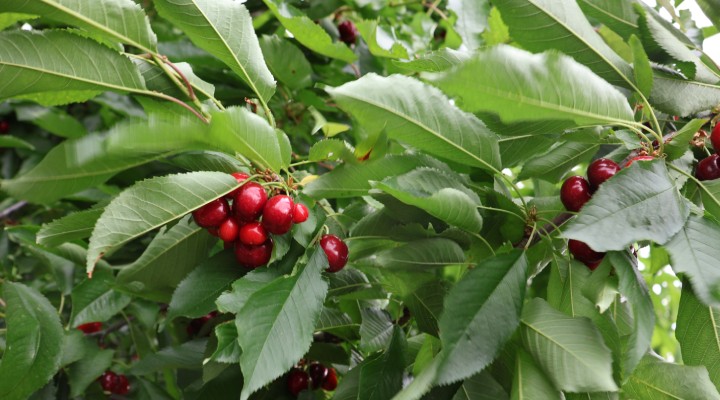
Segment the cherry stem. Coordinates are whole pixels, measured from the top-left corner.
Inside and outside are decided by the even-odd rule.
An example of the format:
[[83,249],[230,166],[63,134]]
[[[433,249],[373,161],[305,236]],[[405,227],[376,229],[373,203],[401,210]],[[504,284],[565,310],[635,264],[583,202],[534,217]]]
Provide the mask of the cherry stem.
[[508,210],[501,209],[493,207],[485,206],[480,205],[482,206],[475,206],[478,208],[493,211],[505,213],[513,216],[519,219],[524,222],[527,220],[523,217]]
[[1,212],[0,213],[0,219],[8,217],[8,216],[17,211],[21,209],[29,203],[26,201],[20,201],[6,208]]

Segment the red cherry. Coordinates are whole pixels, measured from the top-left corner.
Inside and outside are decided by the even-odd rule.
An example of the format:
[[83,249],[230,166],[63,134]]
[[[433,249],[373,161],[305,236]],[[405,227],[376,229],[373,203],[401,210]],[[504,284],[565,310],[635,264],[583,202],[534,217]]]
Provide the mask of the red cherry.
[[232,242],[236,240],[238,236],[239,225],[234,218],[228,218],[218,227],[218,237],[222,240],[226,242]]
[[9,132],[10,128],[10,124],[8,121],[4,120],[3,120],[1,121],[0,122],[0,134],[5,134]]
[[[236,179],[238,183],[242,183],[246,181],[249,177],[250,176],[246,174],[241,172],[235,172],[231,174]],[[231,200],[235,197],[240,189],[241,188],[238,188],[225,196],[226,199]]]
[[329,234],[327,235],[323,235],[320,241],[320,245],[327,256],[329,264],[327,271],[333,273],[343,269],[347,262],[348,258],[348,247],[341,239],[334,235]]
[[240,242],[246,245],[255,246],[263,244],[267,239],[267,233],[265,229],[260,222],[250,222],[240,227],[239,232],[238,238]]
[[210,227],[212,228],[207,228],[208,234],[209,232],[212,236],[219,237],[219,229],[216,227]]
[[298,224],[304,222],[308,219],[309,215],[309,211],[307,207],[303,204],[302,203],[298,203],[294,206],[292,222]]
[[711,135],[711,142],[714,149],[716,153],[720,151],[720,123],[717,123],[713,129]]
[[308,389],[309,385],[309,377],[307,373],[298,369],[294,369],[289,372],[287,384],[289,389],[293,396],[297,396],[301,391]]
[[195,221],[198,225],[204,228],[211,228],[219,226],[228,216],[230,209],[227,201],[223,198],[214,200],[198,209],[193,212],[192,214]]
[[356,27],[352,21],[346,20],[341,22],[338,26],[339,36],[340,40],[348,45],[355,44],[357,39],[358,31]]
[[88,323],[82,324],[77,326],[77,330],[78,329],[84,332],[84,334],[89,334],[101,331],[102,329],[102,322],[90,322]]
[[294,204],[292,198],[286,195],[278,195],[269,199],[265,205],[262,214],[262,224],[266,231],[274,234],[281,235],[286,233],[292,228]]
[[106,371],[100,376],[99,380],[103,391],[107,392],[114,393],[117,385],[118,385],[119,379],[118,375],[112,371]]
[[214,311],[202,316],[194,319],[190,321],[186,328],[186,332],[188,333],[188,336],[194,336],[198,334],[206,323],[216,316],[218,312]]
[[604,257],[605,253],[597,252],[591,248],[585,243],[581,241],[570,239],[568,242],[568,248],[570,252],[577,260],[586,264],[586,265],[590,264],[599,263]]
[[255,182],[249,182],[241,186],[238,190],[234,200],[233,206],[234,212],[240,221],[244,221],[248,222],[256,220],[259,218],[267,201],[267,193],[261,185]]
[[561,188],[560,197],[563,204],[568,211],[577,212],[581,209],[586,202],[590,200],[591,196],[590,184],[583,177],[577,176],[572,176],[566,179]]
[[323,365],[319,363],[311,363],[308,369],[309,375],[311,379],[313,389],[317,389],[323,385],[328,376],[329,372],[328,368]]
[[585,263],[588,268],[592,271],[593,271],[601,264],[602,260],[592,263]]
[[269,237],[264,244],[256,246],[250,246],[236,241],[234,251],[238,263],[244,267],[253,269],[259,267],[268,263],[272,255],[273,243]]
[[630,166],[633,162],[638,161],[650,161],[654,160],[654,157],[646,155],[642,156],[637,156],[630,159],[624,166],[626,168]]
[[331,368],[328,369],[328,375],[322,385],[322,389],[329,391],[332,391],[336,389],[338,384],[338,380],[337,375],[335,369],[331,367]]
[[612,160],[600,158],[590,164],[587,171],[588,179],[592,190],[595,191],[600,185],[606,181],[620,170],[620,166]]
[[129,382],[126,376],[127,375],[122,374],[118,376],[118,380],[113,392],[116,394],[123,395],[127,394],[129,392],[130,388]]
[[714,154],[700,161],[697,166],[695,175],[698,179],[703,181],[708,180],[712,180],[720,178],[720,155]]

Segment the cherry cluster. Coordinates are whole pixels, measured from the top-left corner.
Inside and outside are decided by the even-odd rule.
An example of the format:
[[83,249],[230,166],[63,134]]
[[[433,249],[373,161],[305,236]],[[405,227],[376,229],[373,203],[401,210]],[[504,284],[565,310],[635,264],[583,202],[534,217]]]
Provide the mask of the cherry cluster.
[[307,371],[301,368],[294,368],[289,372],[287,384],[289,390],[295,397],[302,391],[311,388],[314,390],[321,388],[327,391],[334,391],[339,383],[335,369],[331,367],[329,368],[318,362],[313,362],[307,367]]
[[[591,163],[587,171],[587,180],[581,176],[572,176],[565,180],[561,188],[560,197],[563,204],[568,211],[574,212],[578,212],[590,199],[599,186],[613,176],[620,170],[620,166],[612,160],[601,158]],[[605,253],[597,252],[592,249],[584,242],[570,239],[568,243],[568,250],[578,261],[582,262],[593,271],[599,265],[604,257]]]
[[108,392],[114,394],[123,395],[127,394],[130,390],[130,385],[126,375],[122,374],[119,375],[112,371],[107,370],[98,379],[104,392]]
[[710,157],[705,158],[698,163],[696,170],[696,176],[700,181],[712,180],[720,178],[720,155],[717,153],[720,152],[720,123],[717,123],[712,131],[711,138],[711,142],[716,153],[709,156]]

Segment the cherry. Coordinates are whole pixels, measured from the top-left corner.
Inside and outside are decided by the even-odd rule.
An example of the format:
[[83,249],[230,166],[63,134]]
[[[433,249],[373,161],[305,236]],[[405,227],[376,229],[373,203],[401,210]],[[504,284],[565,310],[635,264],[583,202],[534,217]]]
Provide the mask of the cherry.
[[99,379],[102,389],[107,392],[114,393],[117,386],[119,382],[119,376],[112,371],[105,371],[100,377]]
[[186,331],[189,336],[194,336],[199,333],[205,324],[217,315],[216,310],[198,318],[192,319],[188,325],[187,324]]
[[222,240],[226,242],[232,242],[236,240],[238,236],[238,232],[240,228],[239,224],[235,220],[234,218],[228,218],[218,227],[218,237]]
[[355,44],[357,39],[358,31],[356,27],[352,21],[346,20],[341,22],[338,26],[339,36],[340,40],[348,45]]
[[561,188],[560,197],[563,204],[568,211],[574,212],[578,212],[591,197],[591,192],[590,185],[587,180],[580,176],[572,176],[566,179]]
[[586,263],[586,266],[592,271],[593,271],[601,264],[602,260],[592,263]]
[[698,179],[703,181],[708,180],[712,180],[720,178],[720,155],[714,154],[700,161],[697,166],[695,175]]
[[239,232],[238,238],[240,242],[246,245],[256,246],[264,243],[268,239],[267,233],[265,229],[260,222],[250,222],[240,227]]
[[126,376],[127,375],[122,374],[118,376],[118,380],[114,391],[115,394],[124,395],[128,393],[130,389],[129,381],[128,380]]
[[248,182],[239,188],[235,197],[233,205],[235,215],[237,216],[239,220],[248,222],[256,220],[259,218],[267,201],[267,193],[261,185],[255,182]]
[[294,204],[292,198],[286,195],[278,195],[269,199],[265,205],[262,214],[262,224],[266,231],[275,234],[281,235],[286,233],[292,228]]
[[[235,172],[231,174],[236,179],[238,183],[241,183],[245,181],[250,177],[246,174],[241,172]],[[240,188],[239,188],[235,190],[226,195],[225,198],[229,200],[234,199],[234,198],[237,194],[239,192]]]
[[620,170],[620,166],[612,160],[600,158],[590,164],[587,171],[588,179],[592,190],[595,191],[600,185],[606,181]]
[[308,369],[309,375],[311,379],[313,388],[316,389],[322,386],[327,378],[329,373],[329,369],[322,364],[316,362],[311,364]]
[[337,375],[335,369],[331,367],[331,368],[328,369],[328,373],[327,377],[323,383],[322,385],[322,389],[329,391],[333,391],[337,388],[338,382]]
[[236,242],[234,251],[238,263],[247,268],[253,269],[259,267],[268,263],[272,255],[273,243],[269,237],[263,244],[255,246],[247,245],[240,242]]
[[320,245],[327,256],[329,264],[327,271],[332,273],[342,270],[348,261],[348,247],[341,239],[334,235],[329,234],[327,235],[323,235],[320,241]]
[[295,397],[302,391],[308,389],[309,385],[309,375],[305,372],[301,370],[297,369],[292,369],[289,374],[287,384],[290,391]]
[[716,153],[720,151],[720,123],[717,123],[713,129],[711,135],[711,142],[714,149]]
[[297,224],[305,222],[308,219],[309,215],[309,211],[308,209],[305,205],[301,203],[298,203],[294,206],[292,222]]
[[[581,241],[570,239],[568,242],[568,249],[573,256],[578,260],[589,266],[593,264],[598,263],[602,260],[605,254],[603,253],[597,252],[591,248],[585,243]],[[593,268],[598,266],[596,264]]]
[[197,224],[198,225],[204,228],[209,228],[218,227],[228,216],[230,209],[228,202],[223,197],[218,199],[214,200],[198,209],[192,213],[194,219]]
[[84,332],[84,334],[89,334],[101,331],[102,329],[102,322],[90,322],[88,323],[82,324],[77,326],[77,330],[78,329]]
[[630,166],[633,162],[638,161],[650,161],[654,160],[654,157],[646,155],[642,156],[637,156],[630,159],[624,166],[626,168]]
[[9,132],[10,128],[10,123],[6,120],[0,120],[0,134],[5,134]]

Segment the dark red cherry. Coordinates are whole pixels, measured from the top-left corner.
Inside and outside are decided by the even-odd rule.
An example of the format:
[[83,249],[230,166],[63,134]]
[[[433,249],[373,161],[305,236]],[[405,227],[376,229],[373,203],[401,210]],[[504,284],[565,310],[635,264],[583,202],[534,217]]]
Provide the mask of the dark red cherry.
[[89,334],[101,331],[102,329],[102,322],[91,322],[83,324],[77,326],[77,329],[81,330],[85,334]]
[[602,260],[592,263],[585,263],[588,268],[592,271],[593,271],[601,264]]
[[589,182],[580,176],[572,176],[566,179],[561,188],[560,197],[563,204],[568,211],[574,212],[578,212],[591,197],[591,191]]
[[266,231],[274,234],[281,235],[286,233],[291,229],[293,221],[294,202],[293,202],[292,198],[286,195],[279,195],[269,198],[265,205],[262,214],[262,224]]
[[222,240],[226,242],[231,242],[237,239],[240,227],[234,218],[228,218],[218,227],[218,237]]
[[[249,177],[250,176],[246,174],[241,172],[235,172],[231,174],[236,179],[238,183],[242,183],[246,181]],[[234,199],[240,189],[241,188],[238,188],[225,196],[226,199],[230,200]]]
[[697,166],[695,175],[699,180],[703,181],[708,180],[712,180],[720,178],[720,155],[714,154],[700,161]]
[[186,332],[187,332],[189,336],[194,336],[198,334],[206,323],[216,316],[218,312],[214,311],[202,316],[194,319],[190,321],[186,328]]
[[711,141],[713,148],[714,149],[716,153],[720,152],[720,123],[717,123],[713,129],[711,135]]
[[228,217],[230,210],[228,203],[223,197],[218,199],[214,200],[198,209],[192,213],[194,219],[197,224],[198,225],[204,228],[210,228],[217,227]]
[[340,40],[348,45],[355,44],[357,39],[358,31],[354,23],[348,20],[340,22],[338,26],[339,36]]
[[597,188],[620,170],[620,166],[612,160],[600,158],[590,164],[587,171],[588,180],[593,191],[597,190]]
[[240,242],[236,242],[234,251],[238,263],[244,267],[253,269],[259,267],[268,263],[272,255],[273,243],[269,237],[264,244],[253,246],[247,245]]
[[338,380],[337,375],[335,369],[331,367],[331,368],[328,369],[328,375],[322,385],[322,389],[329,391],[332,391],[336,389],[338,384]]
[[267,201],[267,193],[261,185],[255,182],[249,182],[241,186],[234,199],[233,207],[234,213],[238,218],[239,220],[248,222],[256,220],[259,218]]
[[264,243],[268,239],[267,233],[265,229],[260,222],[250,222],[240,227],[239,232],[238,238],[240,242],[246,245],[256,246]]
[[589,247],[587,244],[581,241],[570,239],[568,242],[568,248],[570,252],[577,260],[586,264],[590,264],[599,263],[604,257],[605,253],[598,252]]
[[301,203],[297,203],[294,207],[292,221],[297,224],[304,222],[308,219],[309,215],[309,211],[307,207],[303,204]]
[[650,161],[654,160],[654,157],[647,155],[643,155],[645,156],[637,156],[630,159],[624,166],[626,168],[630,166],[633,162],[638,161]]
[[0,134],[5,134],[9,132],[10,128],[10,123],[6,120],[1,120],[0,123]]
[[106,371],[100,376],[99,380],[103,391],[107,392],[114,393],[119,381],[118,375],[112,371]]
[[308,389],[309,385],[309,375],[305,372],[301,370],[297,369],[292,369],[289,374],[287,383],[289,391],[296,397],[301,391]]
[[322,386],[328,376],[329,372],[328,368],[323,365],[319,363],[311,363],[308,369],[309,375],[311,379],[313,389],[316,389]]
[[123,395],[127,394],[130,390],[130,387],[129,382],[126,376],[127,375],[122,374],[118,376],[118,381],[113,392],[116,394]]
[[329,234],[327,235],[323,235],[320,241],[320,245],[327,256],[329,264],[327,271],[333,273],[343,269],[347,262],[348,258],[348,247],[341,239],[334,235]]

